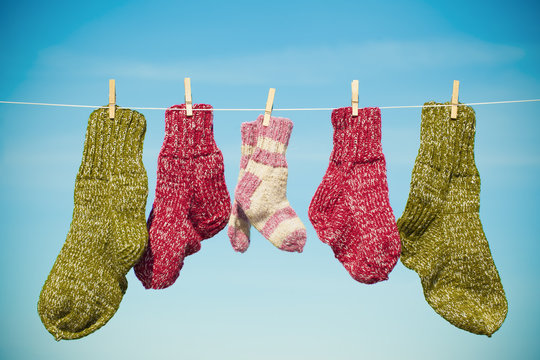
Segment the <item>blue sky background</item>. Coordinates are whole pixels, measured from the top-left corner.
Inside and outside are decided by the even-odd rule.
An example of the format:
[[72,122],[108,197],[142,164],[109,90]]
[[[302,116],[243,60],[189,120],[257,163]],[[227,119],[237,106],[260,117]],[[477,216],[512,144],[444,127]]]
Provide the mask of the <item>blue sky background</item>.
[[[244,254],[235,254],[224,231],[203,243],[202,251],[188,258],[177,282],[167,290],[146,291],[130,271],[129,288],[117,314],[99,331],[81,340],[56,342],[42,325],[35,309],[39,292],[64,241],[72,216],[74,179],[80,163],[87,120],[92,109],[54,108],[0,104],[0,222],[3,237],[0,266],[0,359],[140,359],[147,358],[218,359],[385,359],[389,358],[442,359],[539,359],[540,307],[538,214],[540,170],[540,103],[475,106],[477,117],[476,160],[482,178],[481,219],[509,301],[508,318],[492,339],[458,330],[435,313],[424,300],[418,276],[399,263],[386,282],[369,286],[355,282],[333,256],[331,249],[317,238],[307,216],[308,205],[326,169],[332,145],[330,112],[275,112],[291,118],[295,125],[289,148],[289,199],[308,228],[308,240],[303,254],[282,253],[254,231],[251,248]],[[360,79],[360,106],[417,105],[430,100],[449,101],[454,78],[461,80],[460,101],[471,102],[540,98],[540,5],[534,1],[457,1],[450,2],[400,1],[232,1],[154,2],[97,0],[85,2],[3,2],[1,6],[0,100],[88,104],[108,103],[108,78],[116,78],[118,105],[164,107],[183,102],[183,78],[191,75],[194,101],[211,104],[216,108],[263,108],[269,87],[277,87],[275,108],[350,106],[350,80]],[[408,195],[410,176],[419,143],[420,108],[382,111],[383,147],[387,161],[391,204],[397,219],[401,215]],[[224,155],[228,189],[233,194],[240,162],[240,122],[255,120],[257,112],[215,112],[215,138]],[[154,197],[156,162],[164,131],[164,111],[143,111],[148,123],[143,159],[149,175],[148,214]]]

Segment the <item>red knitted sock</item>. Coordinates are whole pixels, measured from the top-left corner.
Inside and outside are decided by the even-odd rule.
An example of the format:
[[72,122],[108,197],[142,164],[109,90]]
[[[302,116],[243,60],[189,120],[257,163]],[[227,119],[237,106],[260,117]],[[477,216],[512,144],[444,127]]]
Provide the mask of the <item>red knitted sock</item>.
[[[194,111],[193,117],[186,117],[186,112],[172,109],[182,109],[186,105],[175,105],[166,111],[165,118],[166,122],[165,137],[158,159],[157,183],[154,204],[148,221],[149,237],[149,245],[141,260],[135,267],[135,273],[146,288],[162,289],[173,284],[179,275],[185,257],[197,252],[200,248],[200,242],[216,233],[225,226],[230,208],[230,200],[224,183],[222,156],[213,139],[212,124],[212,113],[208,111]],[[210,198],[208,205],[215,207],[201,213],[204,195]],[[212,107],[202,104],[194,104],[194,109]],[[208,161],[208,169],[199,163]],[[220,184],[209,184],[214,181]],[[213,165],[215,169],[209,170]]]
[[[224,162],[222,153],[215,143],[213,132],[213,111],[194,111],[194,118],[187,118],[183,121],[192,122],[196,122],[201,127],[197,131],[197,137],[193,140],[201,150],[193,159],[193,166],[192,170],[193,180],[193,199],[190,211],[190,218],[195,228],[204,239],[211,238],[223,229],[228,222],[231,211],[231,202],[225,181],[224,172]],[[196,104],[193,108],[204,109],[212,109],[211,105],[201,104]],[[185,116],[185,112],[181,112],[181,116]]]
[[337,259],[341,262],[353,278],[360,282],[370,284],[386,279],[398,260],[400,252],[400,240],[395,218],[389,203],[386,166],[381,144],[381,120],[379,108],[371,108],[359,109],[359,117],[351,117],[351,107],[334,109],[331,119],[334,129],[334,146],[327,171],[311,202],[308,213],[311,221],[320,239],[331,246]]

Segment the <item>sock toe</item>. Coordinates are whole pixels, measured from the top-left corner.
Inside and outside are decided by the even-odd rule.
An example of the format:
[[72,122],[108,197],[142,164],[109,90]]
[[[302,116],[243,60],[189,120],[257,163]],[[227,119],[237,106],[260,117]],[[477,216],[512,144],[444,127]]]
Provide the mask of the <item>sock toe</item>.
[[247,249],[249,247],[250,241],[249,237],[243,232],[239,229],[234,227],[235,226],[229,226],[227,232],[234,250],[238,252],[244,253]]
[[[87,277],[84,281],[78,282],[71,278],[65,278],[59,277],[45,285],[38,303],[38,312],[44,325],[57,341],[64,339],[77,339],[88,335],[107,323],[119,307],[124,292],[117,280],[107,274],[97,274]],[[97,283],[94,279],[100,279]]]
[[457,327],[476,334],[490,336],[499,329],[506,317],[507,311],[507,303],[505,297],[495,292],[484,297],[479,295],[474,289],[451,287],[437,287],[425,291],[425,295],[426,299],[436,312],[452,324]]
[[388,279],[388,272],[373,264],[363,261],[354,260],[356,261],[344,265],[350,275],[357,281],[366,284],[373,284],[378,282],[383,281]]
[[280,247],[281,250],[292,252],[297,252],[301,253],[306,242],[307,236],[305,229],[299,229],[290,233],[285,239]]

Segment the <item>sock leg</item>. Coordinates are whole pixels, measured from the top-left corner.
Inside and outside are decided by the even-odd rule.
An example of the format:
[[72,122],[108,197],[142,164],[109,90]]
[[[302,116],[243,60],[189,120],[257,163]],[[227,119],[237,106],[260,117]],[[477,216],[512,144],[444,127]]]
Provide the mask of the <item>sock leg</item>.
[[342,248],[342,244],[336,243],[343,240],[343,227],[337,226],[333,226],[332,219],[340,218],[345,215],[340,210],[344,208],[343,187],[339,185],[344,183],[343,173],[339,171],[339,167],[335,164],[331,162],[325,174],[321,183],[317,189],[311,201],[308,212],[308,216],[318,235],[321,240],[333,248]]
[[[235,199],[233,203],[231,214],[229,219],[228,234],[232,246],[234,250],[242,253],[246,251],[249,246],[250,240],[250,229],[251,225],[246,215],[243,210]],[[241,136],[242,140],[240,168],[238,182],[241,180],[245,173],[246,167],[256,145],[257,140],[256,127],[256,122],[246,122],[241,125]]]
[[451,173],[458,163],[458,139],[462,136],[463,130],[459,122],[451,121],[448,108],[442,107],[429,107],[435,102],[428,102],[422,111],[420,147],[413,169],[409,197],[404,211],[397,223],[401,236],[402,250],[401,259],[404,265],[415,271],[421,276],[426,272],[428,264],[432,262],[435,253],[432,242],[426,240],[442,236],[439,225],[442,209],[448,193]]
[[189,216],[195,228],[204,239],[211,238],[223,229],[226,225],[231,212],[230,198],[225,181],[223,156],[215,142],[213,132],[213,114],[211,105],[201,104],[194,104],[194,109],[208,109],[204,111],[195,111],[192,118],[185,117],[185,112],[179,112],[179,122],[184,125],[195,140],[191,145],[193,181],[193,200],[190,207]]
[[116,115],[125,119],[118,125],[118,138],[114,165],[111,172],[111,212],[114,236],[111,248],[113,255],[113,264],[118,267],[118,271],[123,278],[140,258],[145,250],[148,240],[148,233],[146,225],[145,213],[148,191],[148,183],[147,174],[142,161],[143,143],[146,130],[146,121],[143,115],[134,111],[119,109]]
[[221,231],[227,224],[231,211],[230,197],[225,182],[223,157],[220,151],[207,156],[202,156],[194,160],[194,196],[192,205],[190,209],[190,218],[196,229],[201,235],[204,240],[212,237]]

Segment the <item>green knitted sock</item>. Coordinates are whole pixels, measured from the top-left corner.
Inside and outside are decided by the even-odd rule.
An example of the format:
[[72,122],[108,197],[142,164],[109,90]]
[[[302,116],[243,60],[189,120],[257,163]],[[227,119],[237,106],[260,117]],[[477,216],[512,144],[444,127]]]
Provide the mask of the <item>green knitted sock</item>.
[[[500,327],[506,316],[507,310],[506,298],[485,237],[479,217],[480,178],[474,160],[475,115],[472,108],[460,106],[457,120],[450,120],[450,108],[442,108],[435,117],[439,123],[452,122],[459,128],[458,134],[457,162],[453,164],[449,183],[441,209],[435,220],[419,238],[415,239],[402,232],[403,243],[417,242],[420,250],[412,257],[415,270],[419,273],[427,302],[432,306],[435,311],[455,326],[471,332],[490,336]],[[407,229],[405,213],[398,223],[400,229]]]
[[146,224],[145,210],[148,192],[148,181],[147,174],[142,161],[143,145],[146,128],[146,121],[143,115],[135,111],[121,109],[118,116],[123,116],[117,129],[117,138],[121,146],[116,146],[115,162],[111,170],[110,192],[111,206],[111,213],[114,237],[112,241],[114,252],[110,258],[114,260],[112,265],[117,266],[119,273],[123,279],[127,273],[138,261],[144,252],[148,241],[148,232]]
[[439,239],[443,235],[436,233],[439,229],[436,225],[441,219],[443,206],[449,189],[451,172],[457,165],[458,157],[457,144],[456,140],[463,132],[459,122],[451,121],[446,115],[447,109],[443,107],[430,107],[434,102],[425,103],[422,113],[420,146],[413,170],[409,197],[404,211],[401,218],[397,221],[402,241],[402,249],[401,260],[404,265],[418,273],[421,277],[426,275],[434,255],[442,252],[424,239],[429,238]]
[[457,121],[464,123],[464,136],[461,145],[458,165],[452,174],[448,193],[443,211],[444,215],[441,222],[446,247],[444,261],[436,264],[430,276],[422,279],[425,296],[429,304],[442,316],[457,327],[478,334],[491,335],[500,328],[507,314],[507,300],[485,236],[479,216],[480,198],[480,177],[474,161],[475,116],[473,108],[460,106]]
[[38,312],[45,327],[57,339],[75,339],[88,335],[102,326],[114,315],[127,288],[126,274],[143,252],[147,241],[144,211],[147,193],[147,178],[142,162],[142,147],[146,125],[144,117],[136,112],[117,108],[115,119],[109,120],[107,109],[98,109],[91,114],[87,129],[82,161],[75,183],[73,220],[65,242],[42,289],[38,303]]

